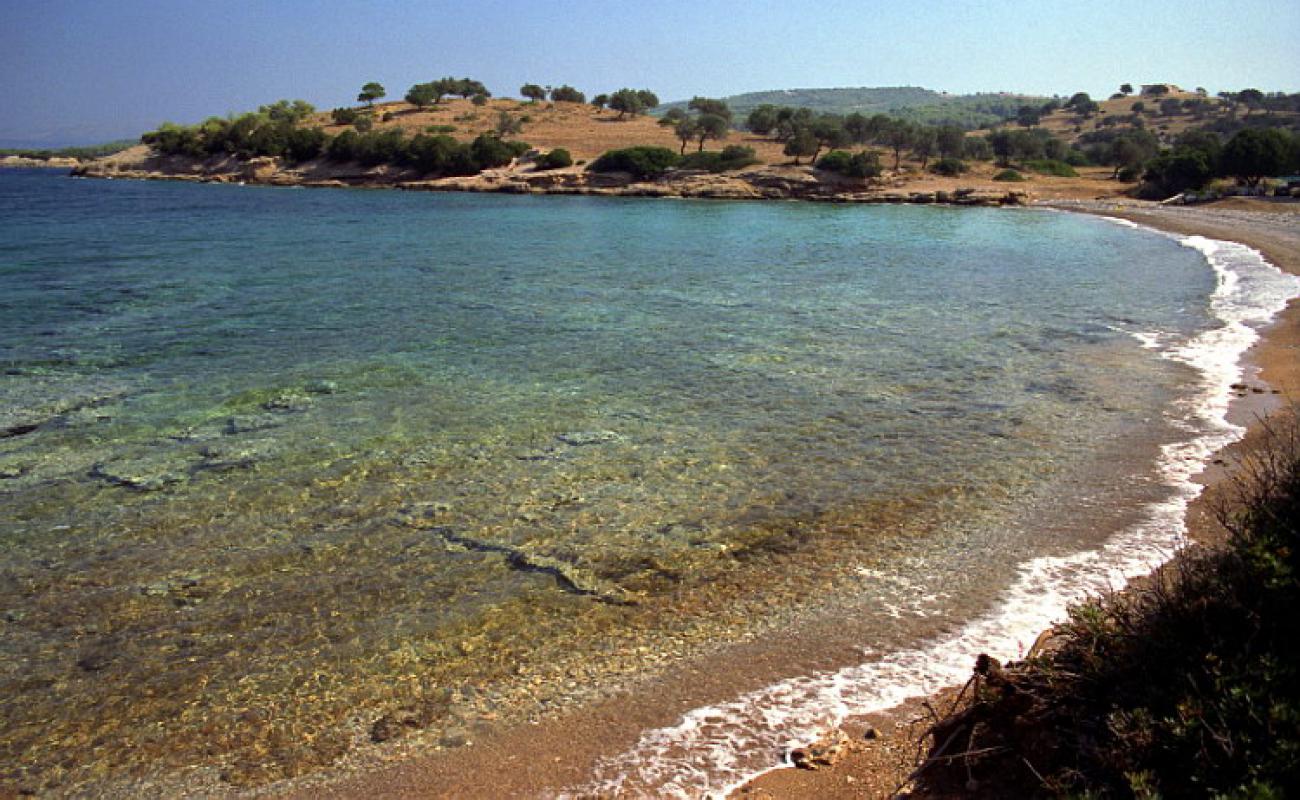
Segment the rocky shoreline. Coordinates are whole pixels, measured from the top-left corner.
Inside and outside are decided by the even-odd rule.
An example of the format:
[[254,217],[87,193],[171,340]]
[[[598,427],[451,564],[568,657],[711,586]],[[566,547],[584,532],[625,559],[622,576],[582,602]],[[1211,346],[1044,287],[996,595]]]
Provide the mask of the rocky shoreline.
[[430,179],[414,172],[386,165],[372,167],[315,160],[291,167],[274,158],[243,159],[231,156],[202,159],[155,155],[142,145],[71,169],[75,177],[118,179],[157,180],[312,188],[380,188],[413,191],[500,193],[743,200],[801,200],[844,203],[943,204],[962,206],[1018,206],[1031,202],[1029,192],[957,185],[950,189],[909,189],[910,181],[892,174],[868,181],[848,179],[807,166],[764,165],[727,173],[676,169],[655,180],[639,180],[627,173],[591,173],[580,166],[555,170],[539,170],[527,157],[505,168],[488,170],[473,176]]

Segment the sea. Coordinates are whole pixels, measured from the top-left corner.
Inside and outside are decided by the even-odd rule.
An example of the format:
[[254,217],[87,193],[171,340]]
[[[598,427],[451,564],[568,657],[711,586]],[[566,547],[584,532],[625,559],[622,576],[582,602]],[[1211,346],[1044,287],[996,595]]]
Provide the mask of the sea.
[[1150,570],[1182,544],[1184,511],[1210,454],[1242,433],[1225,415],[1247,348],[1300,286],[1243,245],[1162,233],[1107,219],[1046,210],[446,194],[75,179],[55,170],[0,170],[0,793],[124,794],[161,775],[194,776],[240,792],[330,770],[344,758],[409,741],[454,751],[485,729],[539,720],[774,630],[844,619],[833,665],[790,656],[788,675],[700,707],[604,759],[570,795],[713,797],[780,763],[784,747],[933,687],[964,681],[978,652],[1017,658],[1070,604]]

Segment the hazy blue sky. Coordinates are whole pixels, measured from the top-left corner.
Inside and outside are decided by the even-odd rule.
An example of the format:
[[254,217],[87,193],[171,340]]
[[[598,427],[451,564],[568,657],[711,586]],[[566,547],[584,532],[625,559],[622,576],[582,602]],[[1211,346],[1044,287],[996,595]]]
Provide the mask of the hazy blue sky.
[[478,77],[496,94],[516,94],[521,83],[572,84],[591,94],[627,86],[652,88],[665,100],[775,88],[914,85],[960,93],[983,91],[1108,95],[1121,83],[1168,82],[1215,91],[1253,86],[1268,91],[1300,91],[1300,0],[1034,0],[857,0],[793,0],[523,1],[315,0],[0,0],[0,71],[10,88],[0,100],[0,142],[81,143],[136,135],[166,120],[191,123],[210,115],[246,110],[283,97],[305,99],[323,108],[352,102],[362,82],[378,80],[397,98],[413,83],[449,75]]

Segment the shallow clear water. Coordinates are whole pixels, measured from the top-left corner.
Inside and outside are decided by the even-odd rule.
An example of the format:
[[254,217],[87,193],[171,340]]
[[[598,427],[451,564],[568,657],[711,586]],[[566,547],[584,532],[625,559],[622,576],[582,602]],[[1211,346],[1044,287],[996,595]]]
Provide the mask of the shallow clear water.
[[[1216,278],[1203,256],[1167,237],[1064,214],[1024,211],[319,191],[67,179],[43,172],[0,172],[0,711],[6,785],[69,786],[145,770],[215,763],[233,784],[259,783],[325,766],[361,741],[384,714],[404,727],[454,731],[469,720],[536,713],[579,684],[639,668],[638,646],[744,636],[745,608],[797,613],[814,586],[930,552],[982,585],[948,610],[978,609],[1030,559],[1078,550],[1078,530],[1032,524],[1023,513],[1067,496],[1096,504],[1142,477],[1155,499],[1158,448],[1187,435],[1168,412],[1199,394],[1197,371],[1144,345],[1154,334],[1173,347],[1219,325],[1208,303]],[[1111,457],[1102,482],[1080,489],[1103,451]],[[906,618],[881,632],[882,642],[911,636]]]

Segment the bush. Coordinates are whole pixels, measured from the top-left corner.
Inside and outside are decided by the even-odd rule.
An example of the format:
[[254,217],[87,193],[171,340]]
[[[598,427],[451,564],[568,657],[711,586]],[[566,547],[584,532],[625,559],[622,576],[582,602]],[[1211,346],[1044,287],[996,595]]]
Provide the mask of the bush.
[[507,142],[495,136],[487,134],[480,134],[470,145],[471,154],[480,169],[486,169],[506,166],[515,158],[532,148],[525,143],[515,141]]
[[1292,407],[1284,421],[1266,420],[1259,445],[1244,458],[1235,485],[1210,502],[1229,540],[1217,549],[1186,552],[1145,586],[1074,607],[1068,622],[1056,628],[1050,653],[1005,667],[980,655],[970,707],[931,728],[936,748],[961,736],[959,747],[970,757],[932,758],[919,793],[928,796],[957,796],[963,787],[978,783],[981,796],[1015,797],[1266,798],[1291,797],[1300,777],[1300,638],[1295,635],[1295,611],[1300,605],[1300,433]]
[[343,107],[345,108],[336,108],[331,111],[331,119],[335,124],[346,125],[351,125],[360,117],[364,114],[357,109]]
[[1054,159],[1037,159],[1024,162],[1024,166],[1037,173],[1059,177],[1077,177],[1078,173],[1067,163]]
[[471,99],[472,104],[476,106],[485,106],[488,101],[488,97],[483,94],[474,94]]
[[606,173],[611,172],[627,172],[640,179],[658,177],[679,163],[681,157],[669,148],[650,146],[638,146],[629,148],[608,151],[597,159],[588,167],[589,171]]
[[1073,147],[1065,152],[1063,160],[1072,167],[1091,166],[1091,162],[1087,155],[1083,150]]
[[1013,169],[1005,169],[993,176],[993,181],[1012,182],[1022,182],[1027,179],[1020,173]]
[[1128,165],[1121,168],[1116,174],[1116,178],[1121,182],[1129,183],[1136,182],[1142,174],[1142,168],[1138,165]]
[[311,128],[295,128],[288,133],[285,150],[285,154],[291,162],[301,162],[314,159],[321,155],[330,138],[322,130]]
[[832,150],[817,161],[816,168],[852,178],[864,179],[879,176],[882,171],[876,153],[868,151],[864,151],[854,154],[841,150]]
[[573,160],[568,150],[561,148],[556,148],[537,159],[537,167],[541,170],[547,170],[558,169],[568,167],[573,164]]
[[734,145],[730,145],[720,151],[703,151],[688,154],[680,159],[678,166],[683,169],[702,170],[717,173],[741,169],[759,162],[752,148]]
[[936,162],[930,166],[930,171],[935,174],[950,177],[959,175],[968,171],[968,167],[962,160],[953,158],[945,158]]

